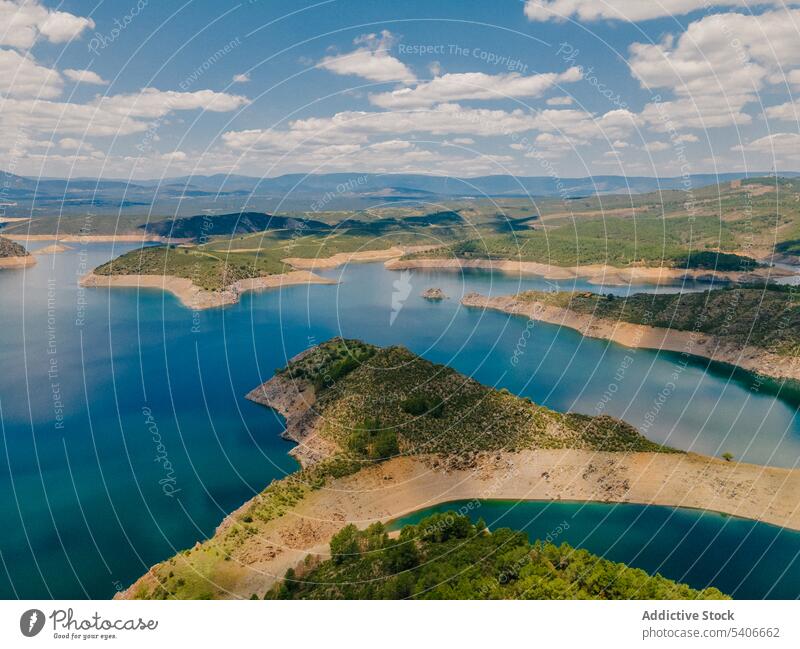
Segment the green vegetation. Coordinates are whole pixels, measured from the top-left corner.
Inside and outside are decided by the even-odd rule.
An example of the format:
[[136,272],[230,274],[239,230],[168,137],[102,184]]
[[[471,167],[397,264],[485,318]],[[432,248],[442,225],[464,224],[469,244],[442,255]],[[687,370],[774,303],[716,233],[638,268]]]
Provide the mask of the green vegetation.
[[800,303],[795,287],[767,285],[759,287],[734,287],[700,292],[669,294],[635,294],[626,298],[616,298],[588,293],[575,294],[566,292],[556,293],[530,291],[519,294],[519,299],[555,305],[595,317],[679,330],[695,331],[715,336],[725,342],[740,346],[747,344],[793,358],[800,352]]
[[659,218],[610,218],[577,221],[553,228],[487,236],[454,243],[433,252],[416,253],[406,257],[481,259],[508,259],[566,266],[605,264],[617,267],[647,265],[740,271],[751,270],[759,264],[748,256],[716,252],[720,248],[735,247],[735,238],[726,225],[710,220],[693,221],[688,217],[667,219]]
[[607,416],[591,417],[572,413],[561,414],[515,396],[507,391],[489,388],[445,366],[432,363],[401,347],[376,348],[359,341],[336,338],[314,348],[282,370],[296,381],[304,380],[315,386],[317,398],[314,409],[322,421],[319,433],[353,454],[354,459],[369,460],[390,456],[395,444],[405,454],[437,453],[446,455],[467,456],[479,451],[516,450],[528,448],[579,448],[612,451],[666,451],[670,450],[646,439],[632,426]]
[[11,240],[4,237],[0,237],[0,258],[17,257],[25,257],[31,255],[25,248],[25,247]]
[[[230,559],[245,549],[245,540],[263,533],[269,523],[296,508],[309,493],[368,466],[402,454],[437,453],[457,462],[474,458],[475,452],[540,448],[579,448],[613,451],[646,451],[677,452],[647,440],[630,425],[607,416],[594,417],[574,414],[560,414],[504,391],[488,388],[442,365],[433,364],[400,347],[379,348],[356,340],[334,338],[303,353],[276,373],[313,386],[317,395],[314,411],[322,423],[319,434],[335,443],[341,450],[333,456],[271,484],[221,526],[213,538],[153,568],[153,582],[143,582],[135,597],[195,599],[219,596],[241,576],[242,567]],[[346,547],[349,541],[343,537],[334,542],[335,547]]]
[[193,248],[169,246],[153,246],[138,249],[125,254],[96,268],[93,272],[99,275],[170,275],[191,279],[196,285],[209,290],[220,290],[240,280],[283,272],[283,265],[280,261],[268,256],[249,253],[218,255]]
[[[431,212],[418,204],[396,205],[365,210],[300,213],[277,216],[259,213],[202,215],[148,222],[146,217],[98,217],[87,226],[93,234],[153,233],[191,238],[201,244],[190,249],[208,256],[192,258],[189,270],[185,261],[165,254],[167,264],[144,264],[146,270],[159,265],[157,272],[192,278],[203,288],[220,289],[227,280],[282,272],[284,257],[322,258],[341,253],[385,249],[393,246],[444,245],[439,250],[414,253],[408,257],[519,260],[566,266],[604,264],[620,268],[643,265],[740,272],[758,267],[756,259],[774,250],[780,254],[800,256],[800,179],[765,178],[698,188],[690,194],[675,190],[638,195],[609,195],[570,199],[545,198],[533,206],[530,200],[513,198],[493,200],[445,200],[441,211]],[[54,232],[57,225],[63,233],[77,233],[81,219],[72,218],[56,223],[48,217],[38,217],[28,222],[6,225],[7,231]],[[103,266],[103,272],[126,274],[137,270],[136,251],[118,259],[115,271]]]
[[483,523],[473,524],[467,517],[451,512],[431,515],[417,525],[405,526],[397,539],[391,539],[379,522],[362,531],[350,524],[330,541],[331,559],[315,565],[309,564],[292,571],[264,597],[272,599],[607,599],[727,599],[717,588],[697,590],[674,581],[598,557],[585,550],[538,541],[531,543],[524,533],[505,528],[488,533]]
[[[333,229],[320,222],[254,214],[213,217],[193,217],[155,224],[147,231],[165,236],[199,238],[201,243],[194,245],[144,247],[127,253],[97,268],[94,272],[101,275],[128,275],[133,274],[168,275],[191,279],[196,285],[209,290],[220,290],[239,280],[281,273],[292,269],[281,261],[289,257],[309,259],[325,258],[336,254],[386,249],[401,245],[430,245],[464,236],[463,225],[451,230],[448,225],[441,227],[436,223],[451,223],[453,215],[445,217],[436,214],[402,220],[386,219],[372,223],[350,221],[344,226]],[[221,235],[229,229],[234,235]],[[276,224],[284,227],[274,230]]]

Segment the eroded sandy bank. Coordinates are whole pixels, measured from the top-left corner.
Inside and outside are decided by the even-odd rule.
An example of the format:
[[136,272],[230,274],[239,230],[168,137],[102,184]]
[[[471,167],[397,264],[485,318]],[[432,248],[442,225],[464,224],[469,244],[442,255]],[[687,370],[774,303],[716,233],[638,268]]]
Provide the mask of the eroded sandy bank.
[[[800,470],[741,464],[689,453],[621,453],[566,449],[544,449],[515,452],[484,452],[467,459],[449,460],[434,456],[401,457],[366,468],[353,475],[328,481],[322,489],[310,491],[291,511],[260,526],[256,534],[246,534],[228,561],[219,560],[219,577],[224,583],[214,584],[219,597],[249,597],[253,593],[263,593],[291,567],[298,565],[308,554],[326,556],[329,538],[349,522],[363,528],[376,521],[386,522],[414,511],[455,500],[473,501],[473,509],[481,510],[478,500],[590,501],[608,503],[634,503],[693,508],[728,514],[800,530]],[[279,374],[249,393],[247,398],[273,408],[287,418],[285,436],[299,443],[293,454],[306,466],[331,453],[331,444],[317,436],[320,420],[314,409],[316,398],[312,387]],[[252,500],[227,516],[215,532],[221,538],[246,521]],[[129,597],[155,586],[155,573],[151,570],[120,596]],[[172,566],[188,560],[181,553],[171,560]],[[195,550],[203,552],[202,543]]]
[[[321,490],[310,492],[292,512],[268,523],[258,534],[247,537],[225,564],[225,582],[220,597],[245,597],[266,591],[290,567],[297,565],[308,554],[326,555],[329,538],[351,521],[362,528],[377,520],[385,522],[413,511],[454,500],[490,499],[595,501],[609,503],[636,503],[699,508],[762,521],[800,530],[800,471],[731,463],[691,454],[609,453],[574,450],[540,450],[515,453],[492,453],[480,456],[470,468],[447,470],[433,458],[399,458],[363,470],[354,475],[332,481]],[[141,587],[153,587],[155,577],[149,572],[121,596],[130,598]],[[237,523],[232,515],[220,527],[220,534]],[[176,556],[175,562],[184,562],[183,554]]]
[[184,306],[194,310],[200,310],[219,307],[237,303],[244,292],[261,290],[301,284],[336,284],[335,280],[321,277],[306,271],[293,271],[286,273],[249,279],[241,280],[223,290],[215,291],[204,289],[194,284],[190,279],[172,276],[152,275],[97,275],[93,273],[88,274],[81,279],[80,284],[85,287],[118,287],[156,289],[167,291],[178,297]]
[[33,255],[28,255],[26,256],[22,256],[4,257],[0,258],[0,269],[10,269],[23,268],[35,265],[37,261]]
[[469,294],[461,301],[465,306],[495,310],[577,330],[584,336],[609,340],[628,347],[672,351],[706,358],[730,364],[768,377],[800,380],[800,359],[782,356],[757,347],[732,345],[716,337],[701,333],[641,325],[602,318],[535,301],[520,301],[514,296],[504,296],[492,298],[476,294]]
[[757,269],[751,272],[716,271],[662,267],[641,267],[619,268],[606,265],[590,265],[567,267],[538,263],[506,260],[466,259],[390,259],[385,263],[385,267],[392,270],[417,269],[435,269],[450,270],[471,269],[485,269],[517,274],[542,276],[547,279],[557,280],[586,279],[589,283],[608,286],[635,284],[658,284],[663,285],[678,284],[685,281],[715,282],[719,283],[736,282],[743,283],[772,278],[788,277],[794,274],[789,270],[774,267]]

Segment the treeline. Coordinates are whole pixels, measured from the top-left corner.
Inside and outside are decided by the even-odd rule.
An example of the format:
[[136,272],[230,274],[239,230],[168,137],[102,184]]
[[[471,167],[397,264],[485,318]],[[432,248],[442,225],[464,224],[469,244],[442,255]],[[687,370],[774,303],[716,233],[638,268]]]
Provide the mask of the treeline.
[[451,512],[433,514],[418,524],[405,526],[397,538],[390,538],[385,527],[378,522],[361,532],[352,524],[341,530],[330,542],[331,559],[315,564],[309,561],[301,569],[288,571],[284,579],[265,595],[265,599],[645,599],[726,599],[717,588],[697,590],[658,575],[652,576],[641,570],[603,559],[585,550],[574,549],[565,543],[559,546],[538,541],[531,543],[525,533],[504,528],[489,533],[481,521],[473,525],[468,517]]

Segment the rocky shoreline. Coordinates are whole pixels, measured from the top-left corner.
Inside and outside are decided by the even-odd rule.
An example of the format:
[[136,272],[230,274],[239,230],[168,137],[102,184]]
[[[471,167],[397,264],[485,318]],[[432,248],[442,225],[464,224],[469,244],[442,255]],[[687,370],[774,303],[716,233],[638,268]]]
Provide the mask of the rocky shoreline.
[[800,381],[800,359],[785,357],[754,346],[736,346],[710,335],[680,330],[655,327],[602,318],[535,301],[520,300],[515,296],[488,297],[473,293],[464,297],[461,303],[468,307],[494,310],[573,329],[588,337],[604,339],[632,348],[643,348],[683,353],[733,365],[760,375],[776,379],[788,379]]

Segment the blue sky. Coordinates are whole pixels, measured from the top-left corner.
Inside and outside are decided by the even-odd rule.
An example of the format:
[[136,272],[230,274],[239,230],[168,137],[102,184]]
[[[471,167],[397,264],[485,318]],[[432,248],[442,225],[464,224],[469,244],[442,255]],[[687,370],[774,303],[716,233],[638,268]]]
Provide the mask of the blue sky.
[[641,0],[417,1],[239,2],[127,0],[104,2],[0,0],[0,144],[10,172],[35,175],[143,178],[217,172],[269,176],[290,172],[417,172],[469,176],[498,173],[573,176],[593,174],[664,175],[750,169],[800,169],[799,105],[794,94],[800,89],[800,3],[684,0]]

